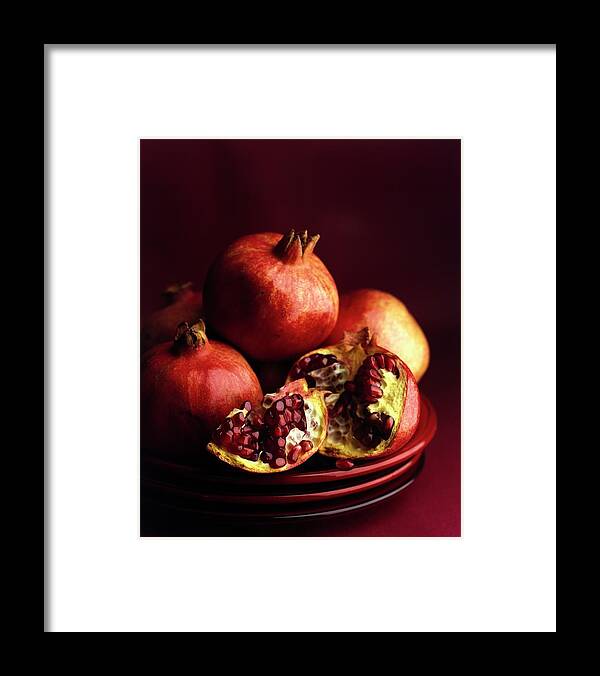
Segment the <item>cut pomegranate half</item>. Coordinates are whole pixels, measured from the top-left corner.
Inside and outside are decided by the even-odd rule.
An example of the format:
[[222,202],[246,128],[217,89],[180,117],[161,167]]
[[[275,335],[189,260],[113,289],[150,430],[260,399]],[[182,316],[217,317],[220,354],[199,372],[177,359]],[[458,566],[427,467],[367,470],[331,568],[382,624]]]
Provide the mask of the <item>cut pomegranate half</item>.
[[299,359],[291,369],[288,380],[302,378],[310,385],[323,391],[329,415],[328,431],[326,441],[320,449],[320,453],[338,458],[360,459],[390,454],[405,444],[415,433],[418,423],[420,411],[420,397],[416,380],[407,365],[396,355],[378,346],[368,329],[364,328],[356,333],[346,333],[343,340],[338,344],[312,351]]
[[249,401],[231,412],[215,431],[207,449],[219,459],[235,467],[249,472],[268,473],[286,471],[303,463],[317,451],[325,440],[327,432],[328,415],[323,392],[317,389],[309,389],[305,380],[301,379],[290,383],[276,393],[265,395],[261,408],[253,409]]

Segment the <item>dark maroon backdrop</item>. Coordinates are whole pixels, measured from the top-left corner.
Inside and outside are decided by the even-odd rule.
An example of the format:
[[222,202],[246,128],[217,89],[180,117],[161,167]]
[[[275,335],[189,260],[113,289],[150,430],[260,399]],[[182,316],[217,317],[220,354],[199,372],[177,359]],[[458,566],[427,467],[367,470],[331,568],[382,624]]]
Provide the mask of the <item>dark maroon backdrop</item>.
[[[404,301],[425,330],[431,345],[431,364],[420,385],[438,412],[438,434],[428,448],[425,468],[415,483],[405,491],[377,507],[355,515],[317,524],[280,528],[278,534],[304,535],[385,536],[459,536],[460,528],[460,140],[142,140],[141,147],[141,315],[159,307],[163,288],[171,282],[191,280],[200,287],[214,254],[241,234],[265,230],[283,232],[293,226],[322,235],[316,250],[335,278],[340,291],[369,286],[389,291]],[[163,514],[144,512],[142,534],[177,534],[179,526]]]

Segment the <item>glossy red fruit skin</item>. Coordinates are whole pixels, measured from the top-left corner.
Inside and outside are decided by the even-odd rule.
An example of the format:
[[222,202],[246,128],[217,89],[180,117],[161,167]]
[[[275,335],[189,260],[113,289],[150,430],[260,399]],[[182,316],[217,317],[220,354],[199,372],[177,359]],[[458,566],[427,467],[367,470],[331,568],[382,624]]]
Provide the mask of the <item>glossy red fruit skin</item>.
[[178,325],[183,322],[192,323],[202,316],[203,297],[202,292],[193,290],[190,286],[184,286],[181,290],[168,299],[166,306],[149,315],[142,324],[141,331],[141,355],[153,346],[174,339]]
[[211,265],[204,287],[204,308],[207,320],[221,335],[251,357],[261,361],[275,361],[289,358],[318,346],[333,330],[338,316],[339,300],[337,288],[331,275],[323,263],[313,252],[316,237],[304,251],[300,241],[295,238],[283,255],[279,249],[284,235],[268,232],[244,236],[232,243]]
[[207,442],[212,431],[239,402],[248,400],[257,405],[262,399],[262,392],[257,378],[245,358],[233,348],[218,341],[211,341],[197,349],[191,348],[175,349],[172,342],[166,342],[152,348],[143,357],[141,371],[141,448],[167,455],[202,450]]

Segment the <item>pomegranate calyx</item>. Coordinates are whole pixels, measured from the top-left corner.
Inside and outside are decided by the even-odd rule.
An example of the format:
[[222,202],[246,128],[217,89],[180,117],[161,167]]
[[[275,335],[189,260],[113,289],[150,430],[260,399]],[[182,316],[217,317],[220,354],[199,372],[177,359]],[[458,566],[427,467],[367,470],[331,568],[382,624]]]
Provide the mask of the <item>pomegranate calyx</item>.
[[293,229],[287,232],[275,246],[275,251],[282,261],[289,263],[297,263],[303,260],[305,256],[310,255],[313,251],[321,235],[314,235],[309,237],[307,230],[297,232]]
[[178,325],[174,341],[174,346],[179,349],[187,348],[198,349],[202,347],[207,343],[206,328],[203,320],[199,319],[197,322],[190,326],[187,322],[183,322]]

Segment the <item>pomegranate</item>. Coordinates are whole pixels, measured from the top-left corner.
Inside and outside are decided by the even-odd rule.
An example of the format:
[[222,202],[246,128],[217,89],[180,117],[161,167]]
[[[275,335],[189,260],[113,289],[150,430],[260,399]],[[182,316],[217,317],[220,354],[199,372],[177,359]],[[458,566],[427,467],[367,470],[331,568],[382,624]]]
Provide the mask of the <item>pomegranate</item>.
[[327,439],[321,448],[320,453],[342,459],[360,459],[386,455],[396,451],[414,435],[418,424],[420,409],[420,397],[416,380],[407,365],[396,355],[378,345],[365,328],[356,333],[347,332],[343,340],[338,344],[312,351],[297,360],[289,375],[290,380],[305,378],[308,387],[316,387],[324,392],[329,415]]
[[327,432],[328,415],[323,393],[318,390],[308,388],[305,379],[290,383],[275,393],[266,395],[260,408],[254,408],[249,400],[231,411],[215,431],[207,449],[221,460],[237,468],[250,472],[269,473],[286,471],[300,465],[317,452],[325,439]]
[[211,265],[204,287],[204,299],[207,321],[225,338],[251,357],[263,361],[275,361],[296,356],[321,344],[333,330],[338,316],[339,297],[334,280],[322,261],[313,252],[320,235],[309,236],[306,230],[298,233],[291,229],[286,236],[268,232],[245,236],[233,242]]
[[263,395],[256,376],[243,356],[233,348],[217,341],[207,341],[204,322],[200,320],[191,327],[186,321],[178,326],[174,342],[162,343],[150,349],[143,357],[141,371],[141,431],[143,448],[162,452],[175,453],[206,444],[212,431],[239,400],[247,400],[259,404]]
[[141,350],[142,354],[155,345],[167,341],[173,341],[178,325],[183,322],[192,322],[202,314],[202,292],[193,290],[191,282],[171,285],[163,292],[164,307],[151,314],[142,325],[141,336]]
[[341,341],[345,331],[356,332],[366,325],[376,337],[379,345],[399,356],[409,367],[418,382],[428,368],[430,354],[428,342],[421,328],[404,304],[397,298],[391,294],[373,289],[361,289],[341,295],[340,308],[337,324],[326,342],[333,345]]

